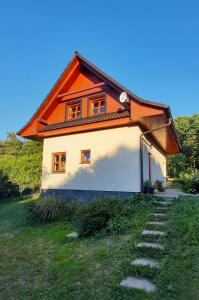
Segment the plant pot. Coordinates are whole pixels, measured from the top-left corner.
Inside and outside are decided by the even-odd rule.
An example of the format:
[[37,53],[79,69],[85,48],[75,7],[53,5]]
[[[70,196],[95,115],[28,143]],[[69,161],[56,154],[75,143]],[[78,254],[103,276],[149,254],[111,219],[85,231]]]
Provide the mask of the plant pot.
[[145,187],[145,193],[148,194],[154,194],[154,187]]

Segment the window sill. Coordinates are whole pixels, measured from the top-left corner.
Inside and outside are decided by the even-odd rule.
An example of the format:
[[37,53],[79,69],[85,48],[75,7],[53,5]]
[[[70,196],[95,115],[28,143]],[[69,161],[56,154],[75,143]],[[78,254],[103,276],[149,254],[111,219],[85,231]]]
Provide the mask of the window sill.
[[89,117],[90,116],[91,117],[100,115],[108,113],[106,111],[104,112],[94,113],[90,113]]
[[67,121],[78,120],[82,118],[82,116],[75,118],[69,118],[65,120]]

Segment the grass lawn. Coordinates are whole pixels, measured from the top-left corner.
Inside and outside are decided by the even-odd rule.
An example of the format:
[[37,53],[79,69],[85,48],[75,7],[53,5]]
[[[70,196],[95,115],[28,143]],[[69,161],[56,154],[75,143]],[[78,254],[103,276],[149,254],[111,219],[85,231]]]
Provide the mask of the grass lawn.
[[[1,270],[0,277],[0,300],[17,299],[97,299],[103,300],[108,299],[157,299],[193,299],[199,299],[199,199],[192,199],[184,198],[184,200],[176,201],[171,210],[167,229],[169,234],[166,240],[166,249],[164,254],[160,255],[162,267],[159,271],[153,272],[143,269],[138,271],[130,265],[131,260],[140,255],[134,247],[141,239],[140,234],[155,207],[150,205],[140,208],[136,207],[132,220],[132,229],[124,235],[107,237],[69,240],[65,236],[74,229],[71,224],[63,223],[56,223],[44,225],[31,225],[27,218],[24,201],[9,202],[0,204],[0,266]],[[137,274],[150,276],[158,284],[158,292],[154,295],[148,295],[142,291],[128,290],[118,287],[119,283],[124,277]]]

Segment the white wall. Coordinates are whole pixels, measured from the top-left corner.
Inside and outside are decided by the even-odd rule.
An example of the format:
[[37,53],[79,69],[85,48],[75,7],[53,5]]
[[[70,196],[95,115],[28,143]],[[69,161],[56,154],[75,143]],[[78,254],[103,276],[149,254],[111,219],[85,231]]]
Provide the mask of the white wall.
[[[69,189],[90,190],[113,191],[140,192],[140,178],[139,137],[141,132],[138,126],[134,127],[126,127],[76,134],[56,137],[44,139],[43,152],[43,164],[42,189]],[[66,152],[66,172],[63,174],[52,174],[51,172],[52,152]],[[91,149],[91,164],[87,165],[80,164],[80,151],[85,149]]]
[[153,145],[150,148],[149,144],[151,144],[148,140],[146,144],[144,141],[143,153],[144,153],[143,157],[144,181],[148,179],[149,179],[149,166],[148,153],[151,153],[151,179],[153,182],[153,184],[156,180],[160,180],[163,182],[163,186],[166,187],[166,156],[161,152]]

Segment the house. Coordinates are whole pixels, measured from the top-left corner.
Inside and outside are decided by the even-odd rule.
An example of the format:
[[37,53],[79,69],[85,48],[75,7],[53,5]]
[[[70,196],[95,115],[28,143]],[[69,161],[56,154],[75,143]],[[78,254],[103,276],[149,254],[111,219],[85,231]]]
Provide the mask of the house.
[[169,106],[141,99],[95,66],[77,52],[75,52],[74,56],[43,102],[30,120],[18,133],[22,137],[43,142],[43,155],[41,188],[43,192],[76,197],[80,199],[89,199],[98,195],[110,194],[124,195],[143,191],[144,181],[148,179],[153,181],[160,180],[166,185],[166,155],[180,153],[180,145],[175,130]]

